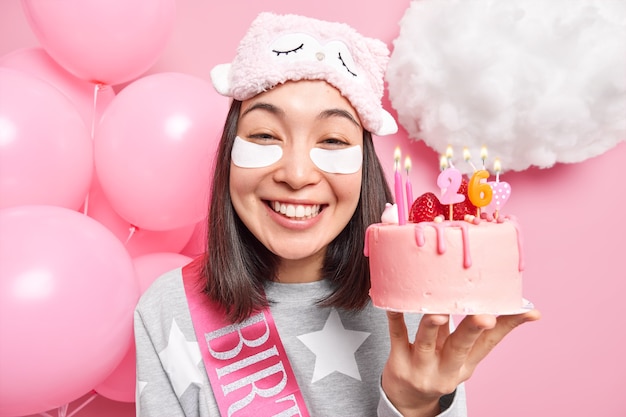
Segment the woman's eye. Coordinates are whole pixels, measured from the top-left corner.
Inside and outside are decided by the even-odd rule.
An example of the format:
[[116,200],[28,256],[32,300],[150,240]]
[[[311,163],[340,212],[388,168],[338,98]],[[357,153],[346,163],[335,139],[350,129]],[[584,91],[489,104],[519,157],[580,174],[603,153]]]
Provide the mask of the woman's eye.
[[277,140],[273,135],[269,134],[261,133],[263,134],[254,134],[249,136],[249,139],[253,141],[265,142],[266,141]]
[[347,141],[335,138],[328,138],[324,140],[323,139],[322,144],[327,145],[334,148],[337,147],[349,146],[350,145]]

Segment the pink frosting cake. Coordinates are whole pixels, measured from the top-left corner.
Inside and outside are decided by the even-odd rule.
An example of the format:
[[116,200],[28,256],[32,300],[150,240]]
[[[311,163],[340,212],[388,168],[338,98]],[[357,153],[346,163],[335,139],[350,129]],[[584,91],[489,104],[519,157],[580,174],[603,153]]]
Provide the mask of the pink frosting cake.
[[497,220],[462,221],[448,220],[403,224],[405,225],[379,223],[371,225],[367,230],[364,252],[369,258],[371,278],[370,296],[374,305],[384,309],[406,312],[456,314],[514,314],[523,309],[525,302],[522,295],[522,279],[523,261],[520,228],[516,220],[510,217],[502,217]]

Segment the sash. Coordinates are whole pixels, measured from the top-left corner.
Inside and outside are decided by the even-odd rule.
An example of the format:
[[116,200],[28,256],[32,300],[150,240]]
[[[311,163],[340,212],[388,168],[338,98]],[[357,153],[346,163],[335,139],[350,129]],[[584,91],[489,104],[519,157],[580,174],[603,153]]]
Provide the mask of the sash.
[[182,268],[183,283],[196,335],[213,392],[222,417],[256,416],[263,417],[267,416],[284,417],[296,416],[309,417],[306,406],[278,333],[273,319],[268,308],[253,315],[243,322],[234,324],[227,321],[224,309],[205,295],[199,273],[198,273],[200,258]]

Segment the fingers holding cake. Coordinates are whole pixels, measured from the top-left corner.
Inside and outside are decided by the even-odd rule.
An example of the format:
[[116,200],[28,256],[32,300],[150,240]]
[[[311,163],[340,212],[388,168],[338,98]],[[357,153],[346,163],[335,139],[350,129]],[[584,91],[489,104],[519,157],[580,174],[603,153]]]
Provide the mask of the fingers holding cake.
[[408,348],[408,333],[403,313],[399,312],[387,311],[388,325],[390,337],[391,349],[399,349],[403,350]]
[[445,344],[445,341],[449,335],[449,325],[450,319],[448,315],[437,315],[433,314],[423,316],[415,336],[413,354],[419,358],[416,359],[428,359],[428,355],[437,354]]
[[389,326],[391,349],[408,354],[410,353],[419,355],[421,353],[425,355],[435,354],[443,345],[447,336],[449,335],[449,315],[425,315],[421,321],[413,344],[410,343],[408,332],[403,313],[399,312],[387,311]]
[[453,392],[458,384],[456,374],[444,375],[440,370],[442,350],[450,336],[449,315],[424,315],[421,320],[412,344],[406,326],[403,313],[391,312],[387,311],[391,348],[388,360],[383,371],[382,380],[382,387],[391,403],[404,415],[433,415],[438,414],[439,400],[442,396]]
[[422,318],[412,343],[402,313],[387,311],[391,348],[388,360],[383,371],[382,386],[389,400],[401,411],[413,415],[412,411],[432,406],[437,399],[454,391],[458,385],[470,378],[478,364],[514,329],[523,323],[540,319],[540,314],[536,309],[521,314],[496,316],[489,314],[465,316],[454,331],[450,331],[450,316],[442,314],[426,314]]
[[458,375],[459,383],[467,380],[480,360],[477,361],[469,360],[472,356],[477,358],[483,350],[483,346],[479,341],[484,340],[485,333],[495,328],[497,320],[496,316],[490,315],[476,315],[472,316],[466,316],[459,324],[455,330],[446,340],[441,350],[440,369],[442,373],[452,375]]
[[536,308],[521,314],[509,315],[502,315],[497,317],[495,327],[486,331],[478,338],[473,349],[468,356],[468,364],[474,368],[512,331],[519,326],[525,323],[535,321],[541,319],[541,314]]

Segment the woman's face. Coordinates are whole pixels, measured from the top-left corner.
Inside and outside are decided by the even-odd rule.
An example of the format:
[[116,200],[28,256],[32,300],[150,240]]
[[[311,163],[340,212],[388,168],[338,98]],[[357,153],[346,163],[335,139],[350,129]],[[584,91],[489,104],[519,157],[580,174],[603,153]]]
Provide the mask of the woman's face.
[[313,260],[321,264],[326,247],[344,228],[354,213],[359,200],[361,184],[363,133],[356,111],[337,89],[322,81],[300,81],[286,83],[243,102],[241,107],[236,140],[231,159],[230,190],[234,207],[241,220],[260,242],[284,262]]

